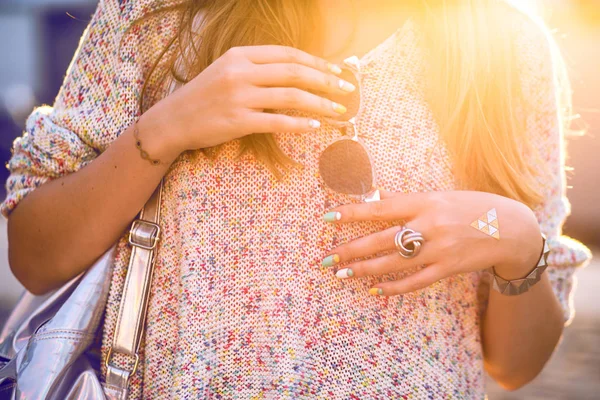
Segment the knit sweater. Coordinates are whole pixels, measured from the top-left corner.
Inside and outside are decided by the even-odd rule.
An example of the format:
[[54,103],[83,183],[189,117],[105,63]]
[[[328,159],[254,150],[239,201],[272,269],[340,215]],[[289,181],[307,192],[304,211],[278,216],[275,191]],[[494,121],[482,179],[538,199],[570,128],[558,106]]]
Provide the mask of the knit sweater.
[[[196,152],[187,152],[178,157],[165,176],[160,225],[163,233],[158,249],[140,365],[131,381],[131,398],[309,398],[342,399],[394,398],[435,399],[451,398],[478,399],[485,396],[480,326],[489,283],[480,272],[448,277],[422,290],[388,298],[368,296],[367,290],[376,282],[399,279],[400,274],[340,281],[319,263],[332,247],[391,226],[380,222],[333,225],[323,222],[324,210],[353,200],[329,190],[318,175],[318,156],[341,132],[325,122],[311,134],[277,133],[278,145],[303,167],[290,169],[280,181],[249,154],[238,157],[239,141],[228,142],[216,159],[210,160]],[[138,117],[137,103],[142,85],[155,57],[176,29],[176,18],[169,13],[125,33],[127,26],[155,8],[173,3],[159,0],[100,0],[53,106],[37,107],[28,118],[24,135],[14,142],[7,196],[0,209],[7,217],[21,199],[45,182],[78,170],[92,161]],[[438,128],[423,94],[423,51],[419,44],[419,27],[410,21],[362,58],[364,108],[356,123],[375,165],[379,187],[398,192],[441,191],[456,189],[447,151],[438,139]],[[570,298],[574,271],[591,257],[585,246],[560,234],[570,208],[565,193],[563,138],[557,117],[555,87],[548,42],[538,26],[516,12],[512,21],[523,93],[534,105],[535,113],[527,117],[527,133],[540,150],[548,175],[539,177],[545,199],[534,211],[551,248],[547,273],[568,321],[571,315]],[[124,235],[119,242],[103,334],[104,356],[112,338],[130,250]],[[302,114],[289,109],[290,116]]]

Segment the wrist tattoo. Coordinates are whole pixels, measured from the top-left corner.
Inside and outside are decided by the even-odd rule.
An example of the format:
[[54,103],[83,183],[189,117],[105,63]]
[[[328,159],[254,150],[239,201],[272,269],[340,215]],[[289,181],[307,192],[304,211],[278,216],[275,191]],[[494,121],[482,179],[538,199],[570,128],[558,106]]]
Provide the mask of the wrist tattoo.
[[499,228],[499,224],[497,216],[496,210],[497,209],[493,208],[482,215],[476,220],[471,223],[470,226],[498,240],[500,239]]
[[139,130],[137,122],[138,121],[134,122],[134,132],[135,144],[140,153],[141,158],[142,158],[150,162],[152,165],[157,166],[161,164],[161,161],[158,159],[152,159],[149,155],[142,147],[142,143],[140,139],[139,138]]

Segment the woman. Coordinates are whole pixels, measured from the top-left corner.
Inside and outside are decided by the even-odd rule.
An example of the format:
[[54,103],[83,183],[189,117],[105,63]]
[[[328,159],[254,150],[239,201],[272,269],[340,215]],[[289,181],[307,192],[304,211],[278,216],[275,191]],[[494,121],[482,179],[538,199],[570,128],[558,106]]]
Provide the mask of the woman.
[[[15,142],[3,214],[9,217],[10,263],[15,275],[32,293],[44,293],[79,273],[119,238],[118,252],[104,330],[104,355],[112,337],[129,250],[123,231],[164,176],[164,187],[159,245],[140,366],[130,380],[131,398],[484,398],[484,369],[506,389],[515,389],[534,379],[550,356],[571,313],[568,302],[574,270],[589,259],[588,249],[560,234],[567,213],[562,142],[569,102],[554,46],[541,26],[505,3],[489,0],[312,2],[101,0],[53,107],[36,108],[27,123],[27,134]],[[383,200],[364,203],[333,189],[324,179],[323,154],[343,133],[334,119],[349,112],[352,95],[362,103],[354,125],[371,158]],[[516,286],[544,260],[542,232],[551,248],[548,269],[523,292]],[[354,56],[357,81],[340,80],[342,60]],[[489,277],[502,288],[510,284],[518,295],[509,296],[494,289]]]

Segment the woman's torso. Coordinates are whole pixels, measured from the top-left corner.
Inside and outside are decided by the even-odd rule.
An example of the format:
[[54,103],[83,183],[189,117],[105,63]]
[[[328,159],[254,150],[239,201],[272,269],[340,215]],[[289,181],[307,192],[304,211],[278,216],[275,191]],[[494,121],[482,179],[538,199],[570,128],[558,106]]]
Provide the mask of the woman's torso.
[[[312,134],[277,134],[280,147],[304,168],[291,168],[280,182],[249,154],[238,158],[238,142],[227,143],[214,161],[193,153],[185,153],[176,161],[165,178],[161,224],[163,234],[157,257],[146,330],[143,393],[148,398],[209,396],[229,398],[420,398],[483,398],[483,371],[476,290],[479,283],[479,274],[455,276],[437,283],[424,290],[390,298],[374,298],[366,293],[373,283],[393,276],[339,281],[331,270],[321,268],[321,260],[332,247],[383,228],[379,222],[336,226],[324,222],[322,216],[328,208],[354,200],[329,190],[318,175],[318,157],[325,147],[341,133],[326,122]],[[453,181],[444,147],[438,142],[437,127],[422,94],[423,63],[415,27],[410,23],[363,57],[363,110],[357,126],[375,164],[378,186],[393,191],[453,190]]]

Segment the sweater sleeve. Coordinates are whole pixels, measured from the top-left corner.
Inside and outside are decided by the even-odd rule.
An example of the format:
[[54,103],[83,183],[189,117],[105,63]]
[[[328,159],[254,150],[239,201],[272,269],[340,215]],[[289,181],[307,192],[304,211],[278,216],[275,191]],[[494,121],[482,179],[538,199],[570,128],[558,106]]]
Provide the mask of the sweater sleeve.
[[128,122],[124,116],[135,113],[130,87],[123,75],[123,64],[117,50],[124,27],[118,0],[100,0],[89,24],[81,37],[78,48],[70,64],[53,106],[43,105],[35,108],[27,118],[23,135],[13,142],[12,155],[7,165],[10,173],[6,183],[7,196],[0,206],[0,211],[6,218],[25,196],[49,180],[77,171],[92,161],[109,145]]
[[562,234],[562,227],[570,211],[570,204],[566,196],[565,153],[564,131],[559,114],[559,103],[560,87],[556,60],[557,52],[556,45],[536,23],[524,18],[517,24],[515,45],[523,94],[529,107],[525,116],[527,133],[532,143],[538,150],[539,157],[531,160],[540,172],[539,180],[544,200],[534,211],[542,231],[546,236],[551,251],[548,260],[547,273],[555,293],[563,309],[565,323],[569,323],[574,314],[572,300],[573,290],[575,286],[575,271],[586,264],[591,259],[591,253],[583,244]]

